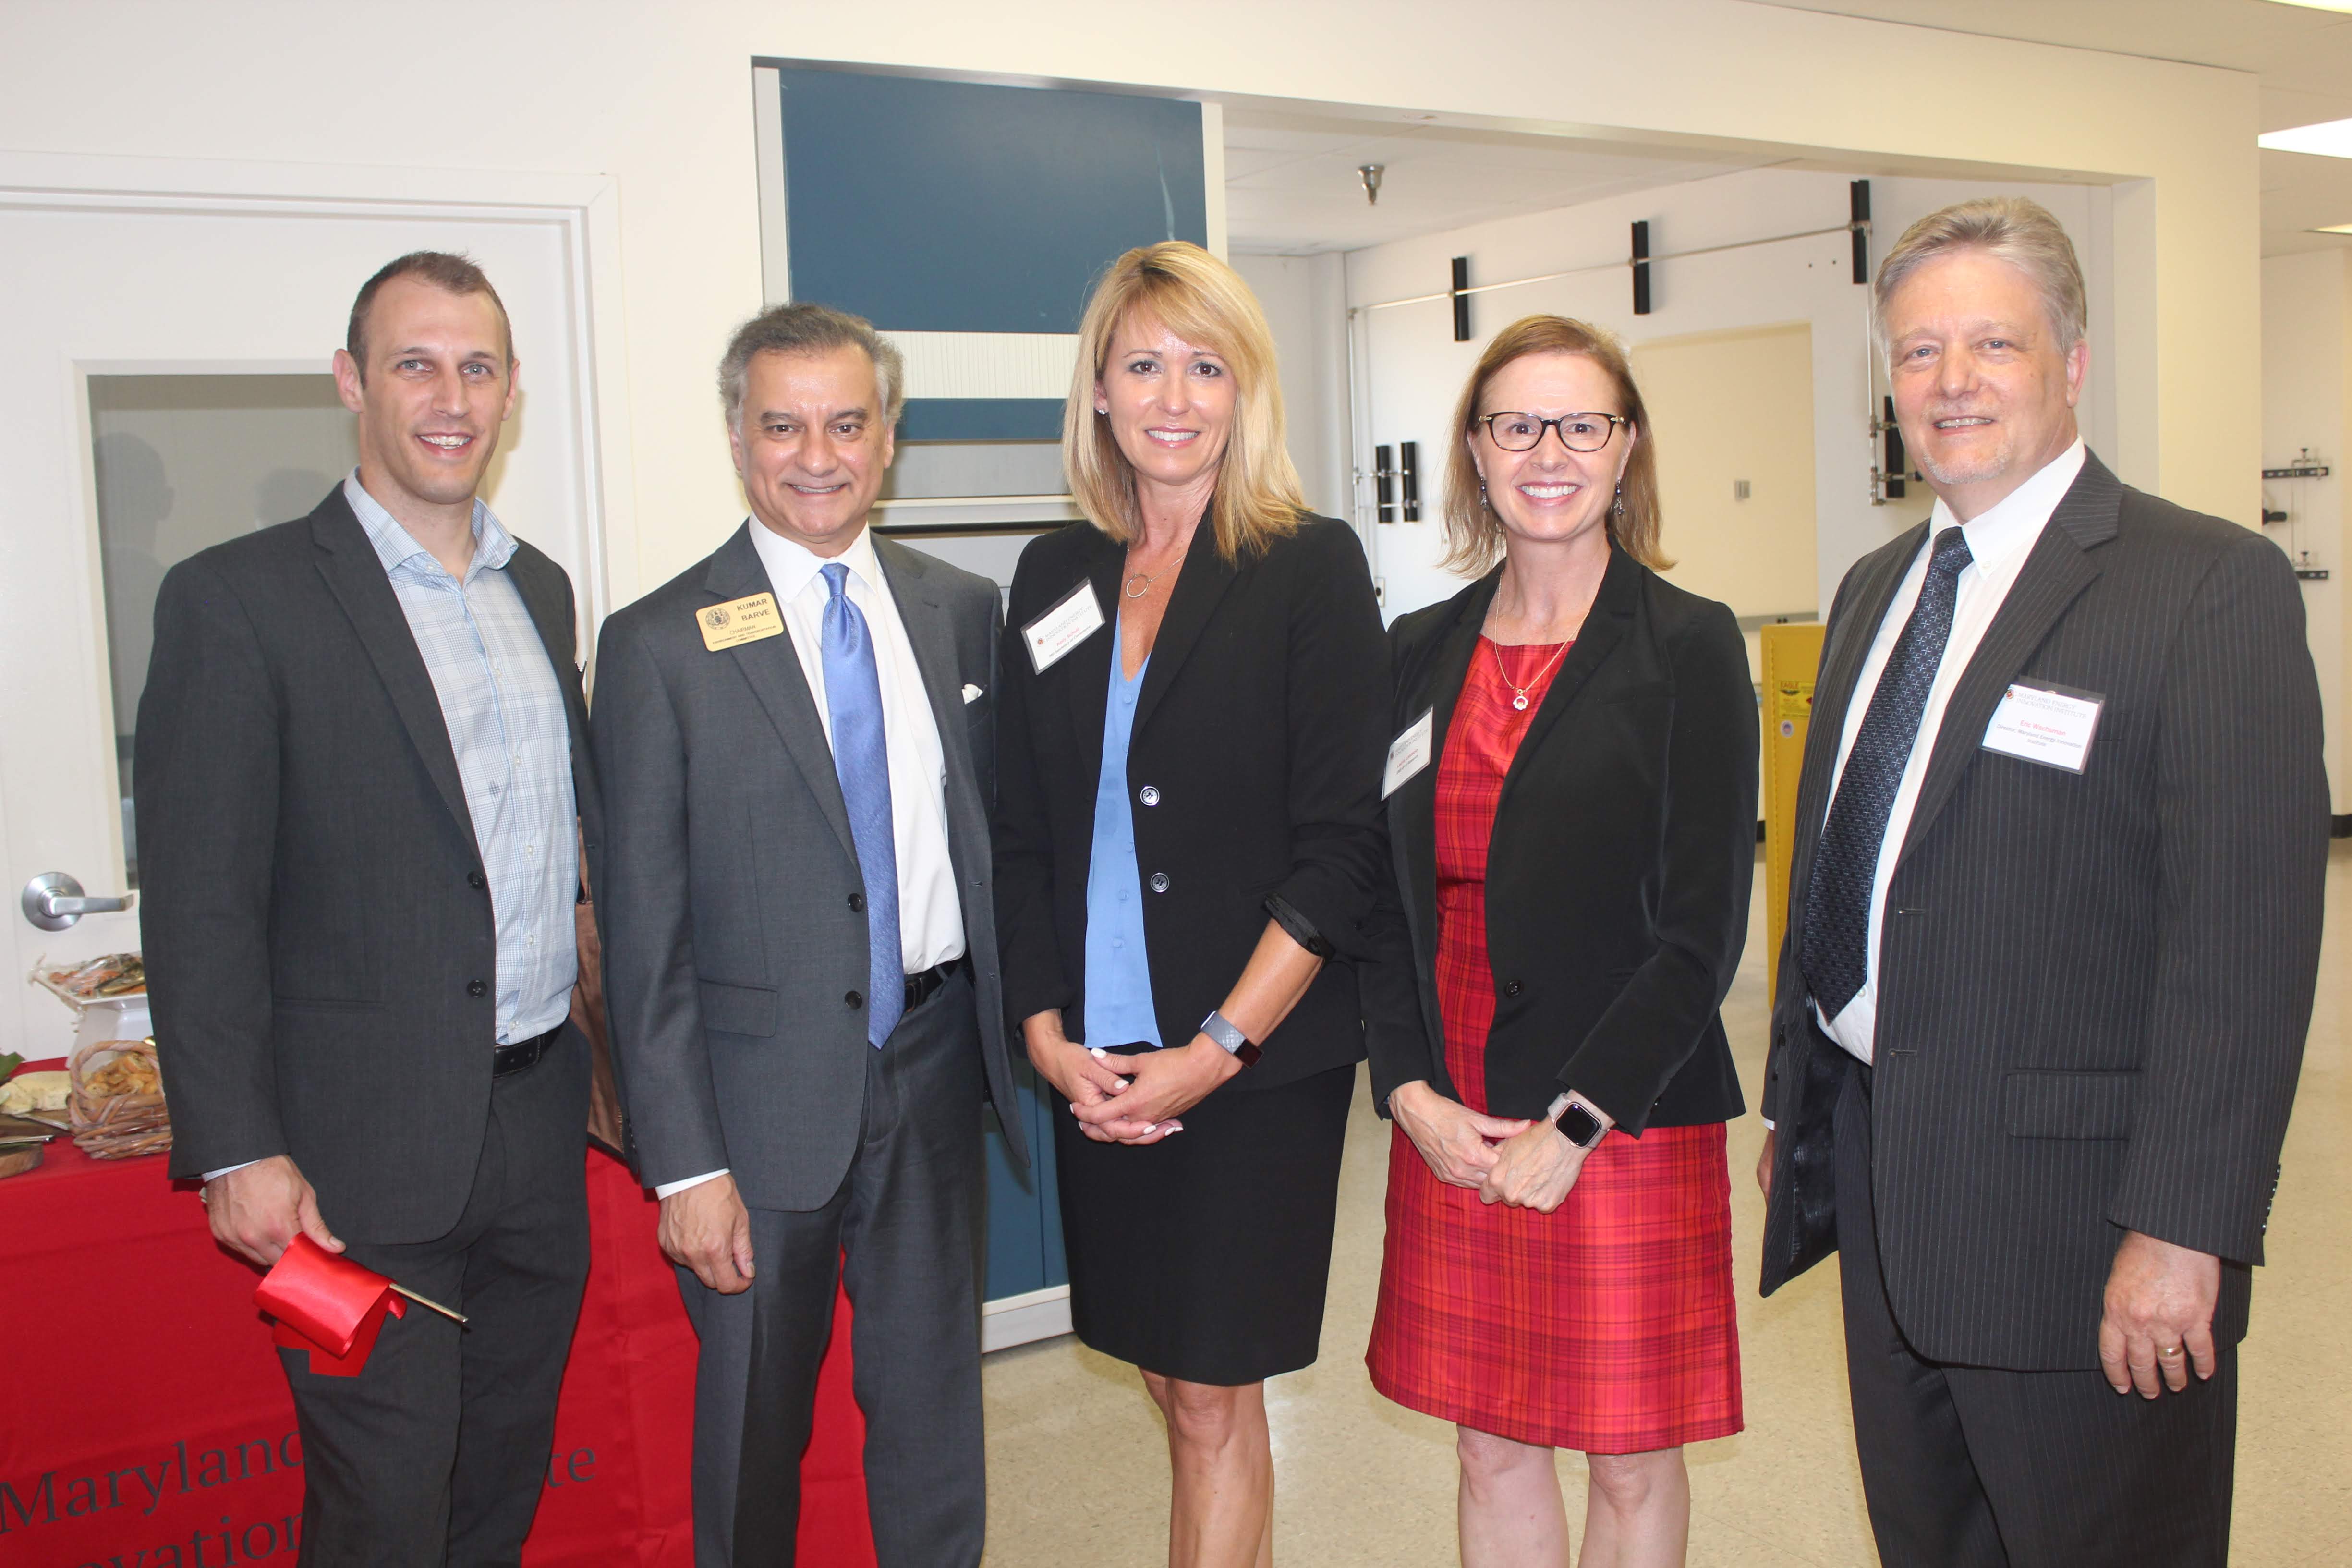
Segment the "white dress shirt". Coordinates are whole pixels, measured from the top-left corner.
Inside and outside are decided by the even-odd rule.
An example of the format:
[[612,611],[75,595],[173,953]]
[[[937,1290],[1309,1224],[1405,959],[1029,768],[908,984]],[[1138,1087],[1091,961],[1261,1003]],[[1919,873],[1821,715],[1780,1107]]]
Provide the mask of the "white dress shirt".
[[1831,801],[1895,642],[1920,596],[1934,541],[1947,527],[1961,527],[1972,559],[1957,579],[1953,625],[1890,811],[1877,861],[1868,911],[1865,978],[1861,988],[1835,1018],[1821,1020],[1829,1037],[1866,1065],[1874,1059],[1878,970],[1885,896],[1949,699],[2048,521],[2078,476],[2086,455],[2080,439],[1980,516],[1960,524],[1940,498],[1933,507],[1928,531],[1877,628],[1846,711],[1830,795]]
[[[830,744],[831,721],[823,669],[822,621],[830,591],[820,570],[833,559],[849,568],[845,594],[864,616],[872,637],[883,709],[895,843],[903,968],[911,975],[956,959],[966,952],[966,938],[946,826],[944,752],[927,689],[894,597],[886,585],[869,530],[861,529],[855,542],[837,557],[822,557],[752,519],[750,530]],[[728,1173],[720,1170],[656,1186],[656,1195],[663,1198]]]

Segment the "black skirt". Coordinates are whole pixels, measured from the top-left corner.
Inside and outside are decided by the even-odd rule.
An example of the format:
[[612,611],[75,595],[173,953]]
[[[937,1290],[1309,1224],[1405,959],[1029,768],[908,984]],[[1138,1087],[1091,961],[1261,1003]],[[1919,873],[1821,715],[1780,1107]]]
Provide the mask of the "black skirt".
[[1356,1068],[1349,1064],[1259,1092],[1215,1092],[1181,1116],[1184,1131],[1141,1148],[1087,1139],[1065,1106],[1054,1117],[1074,1331],[1090,1348],[1162,1375],[1205,1384],[1239,1386],[1307,1366],[1316,1360],[1325,1305],[1340,1164]]

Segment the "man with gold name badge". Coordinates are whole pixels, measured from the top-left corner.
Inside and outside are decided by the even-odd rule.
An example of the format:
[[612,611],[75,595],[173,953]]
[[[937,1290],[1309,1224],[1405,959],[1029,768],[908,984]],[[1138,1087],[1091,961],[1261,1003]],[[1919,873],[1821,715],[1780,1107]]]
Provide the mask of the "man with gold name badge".
[[[719,365],[733,457],[752,515],[713,555],[604,624],[592,729],[599,764],[610,768],[604,971],[619,1068],[646,1178],[661,1198],[660,1233],[700,1340],[693,1479],[698,1564],[791,1564],[798,1522],[798,1475],[839,1276],[856,1307],[856,1393],[867,1422],[866,1485],[877,1550],[884,1566],[977,1564],[984,1525],[976,1231],[982,1209],[981,1100],[1012,1104],[988,868],[999,595],[993,584],[871,533],[866,521],[888,464],[904,388],[899,355],[863,321],[821,306],[790,303],[739,328]],[[1007,1140],[1025,1158],[1017,1118],[1006,1116]]]

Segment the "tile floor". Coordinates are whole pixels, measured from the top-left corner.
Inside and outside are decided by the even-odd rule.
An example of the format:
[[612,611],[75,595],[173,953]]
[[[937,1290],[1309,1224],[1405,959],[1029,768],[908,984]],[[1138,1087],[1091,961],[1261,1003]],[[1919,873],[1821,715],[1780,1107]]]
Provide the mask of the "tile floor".
[[[2270,1265],[2256,1276],[2253,1333],[2245,1345],[2232,1562],[2243,1568],[2352,1564],[2352,1071],[2347,1071],[2345,1016],[2352,983],[2352,841],[2337,841],[2330,864],[2327,936],[2317,1005],[2270,1237]],[[1277,1470],[1276,1561],[1294,1565],[1447,1564],[1454,1562],[1453,1428],[1385,1401],[1370,1388],[1362,1365],[1381,1259],[1386,1131],[1360,1094],[1347,1155],[1322,1360],[1268,1388]],[[1761,1205],[1750,1176],[1763,1131],[1753,1113],[1731,1124],[1730,1142],[1748,1430],[1689,1450],[1695,1507],[1690,1563],[1746,1568],[1853,1568],[1875,1563],[1853,1455],[1833,1260],[1763,1301],[1753,1289]],[[992,1563],[999,1568],[1139,1568],[1165,1562],[1166,1469],[1163,1431],[1132,1370],[1064,1338],[993,1354],[987,1362]],[[1750,1098],[1760,1072],[1766,1018],[1760,879],[1753,939],[1725,1013]],[[1559,1466],[1573,1519],[1581,1521],[1582,1462],[1564,1453]]]

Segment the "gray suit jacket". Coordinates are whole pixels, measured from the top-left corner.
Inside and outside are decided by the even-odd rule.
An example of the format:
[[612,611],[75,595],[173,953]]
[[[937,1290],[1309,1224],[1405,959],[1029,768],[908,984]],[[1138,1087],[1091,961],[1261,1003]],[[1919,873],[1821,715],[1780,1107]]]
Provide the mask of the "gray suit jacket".
[[[326,1221],[346,1238],[400,1244],[438,1238],[457,1223],[472,1187],[490,1107],[497,933],[485,873],[439,699],[384,568],[337,485],[309,517],[211,547],[172,569],[157,598],[153,654],[140,711],[135,773],[145,952],[174,1139],[170,1171],[177,1177],[287,1152],[314,1186]],[[536,626],[566,701],[575,794],[592,884],[599,868],[602,826],[574,646],[574,600],[563,569],[520,542],[507,568]],[[585,1052],[564,1052],[551,1065],[572,1079],[585,1125],[589,1066]]]
[[[869,984],[863,881],[825,731],[788,633],[712,653],[696,625],[708,606],[772,590],[746,523],[706,561],[607,619],[601,635],[592,731],[611,812],[598,900],[615,1062],[645,1182],[651,1186],[729,1167],[747,1206],[804,1211],[824,1204],[845,1173],[859,1134],[868,1051],[865,1008],[846,1000]],[[992,910],[988,826],[994,788],[994,690],[1001,602],[994,584],[878,536],[873,543],[924,676],[947,766],[947,822],[973,977],[989,1095],[1001,1109],[1013,1104]],[[1016,1157],[1026,1159],[1019,1117],[1000,1118]]]
[[[1873,1194],[1889,1305],[1911,1344],[1930,1360],[2030,1371],[2095,1367],[2104,1286],[2125,1228],[2224,1258],[2216,1338],[2241,1339],[2312,1006],[2319,954],[2327,830],[2320,705],[2298,586],[2284,554],[2256,533],[2125,487],[2093,456],[2052,517],[1950,698],[1885,901],[1874,1056]],[[1790,891],[1764,1104],[1779,1133],[1761,1275],[1767,1293],[1834,1248],[1831,1115],[1845,1055],[1813,1025],[1798,958],[1801,916],[1841,733],[1868,647],[1922,535],[1916,528],[1855,565],[1841,587],[1828,624],[1799,797]],[[1981,749],[1989,721],[2011,680],[2089,689],[2105,700],[2084,772],[2078,774]]]

